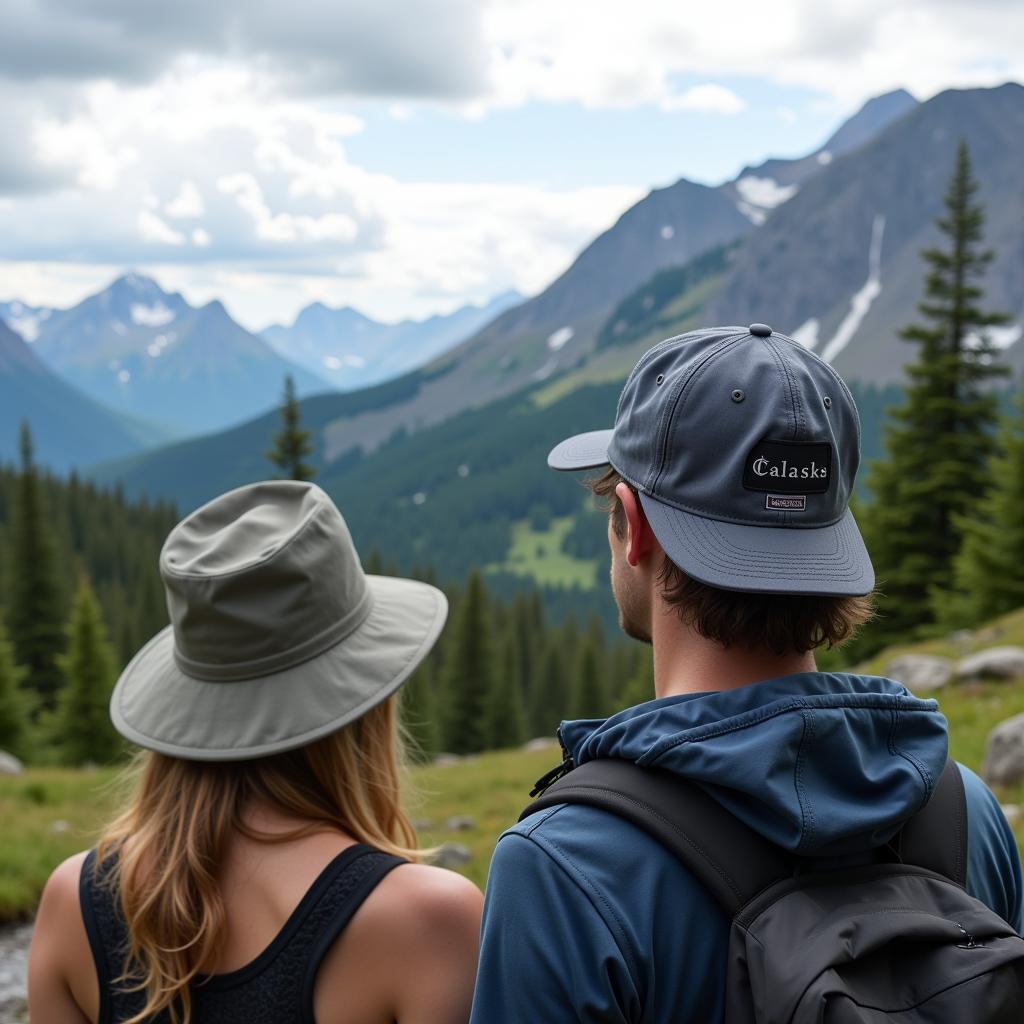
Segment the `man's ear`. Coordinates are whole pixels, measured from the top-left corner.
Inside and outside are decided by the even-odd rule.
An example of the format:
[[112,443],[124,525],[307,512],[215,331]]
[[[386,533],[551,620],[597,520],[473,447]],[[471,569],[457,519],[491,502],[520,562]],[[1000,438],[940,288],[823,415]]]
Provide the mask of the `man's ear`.
[[657,545],[657,541],[651,529],[645,514],[636,494],[630,486],[624,482],[620,482],[616,487],[615,493],[622,505],[627,523],[627,561],[632,566],[637,566],[643,559],[651,554]]

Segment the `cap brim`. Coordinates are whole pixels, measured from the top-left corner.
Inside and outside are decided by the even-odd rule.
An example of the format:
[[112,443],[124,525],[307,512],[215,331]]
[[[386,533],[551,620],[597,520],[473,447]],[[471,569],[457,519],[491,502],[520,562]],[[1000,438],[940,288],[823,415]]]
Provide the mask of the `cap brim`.
[[549,453],[548,460],[549,467],[562,471],[570,471],[597,468],[609,464],[608,450],[613,434],[613,429],[585,432],[564,440]]
[[641,492],[640,499],[649,522],[666,555],[688,576],[712,586],[735,591],[828,596],[863,596],[873,591],[875,577],[870,558],[853,516],[849,510],[833,525],[816,528],[754,526],[721,522],[676,509]]
[[214,683],[196,679],[182,672],[175,659],[172,627],[165,628],[140,650],[124,670],[111,697],[110,717],[119,734],[142,747],[185,759],[213,761],[242,760],[266,756],[308,744],[357,719],[396,691],[426,656],[442,630],[447,614],[447,600],[439,590],[421,582],[387,577],[366,576],[375,601],[365,621],[343,641],[313,659],[286,670],[252,680]]

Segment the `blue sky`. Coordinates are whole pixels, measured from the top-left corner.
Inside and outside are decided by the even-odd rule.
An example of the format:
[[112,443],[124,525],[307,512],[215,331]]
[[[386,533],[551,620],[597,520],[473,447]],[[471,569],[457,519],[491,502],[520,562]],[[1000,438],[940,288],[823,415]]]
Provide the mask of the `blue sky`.
[[0,299],[69,306],[129,267],[146,272],[195,303],[218,297],[248,328],[289,321],[309,301],[350,304],[386,321],[447,311],[512,287],[534,294],[559,274],[583,247],[649,190],[684,177],[715,186],[769,156],[799,156],[817,149],[842,120],[872,97],[903,86],[925,101],[943,88],[985,87],[1024,77],[1024,6],[1017,0],[869,0],[827,6],[818,0],[722,0],[699,8],[663,0],[632,0],[628,7],[603,0],[328,0],[181,0],[164,8],[129,0],[15,0],[0,17]]
[[[734,178],[745,165],[756,164],[770,156],[796,157],[817,150],[849,112],[826,94],[805,88],[782,85],[760,78],[718,78],[718,83],[746,102],[746,108],[735,114],[684,111],[666,112],[653,102],[629,109],[587,109],[581,102],[531,103],[519,108],[496,110],[476,120],[439,107],[409,108],[406,120],[394,117],[392,104],[367,104],[348,109],[364,119],[367,127],[347,143],[351,158],[368,169],[436,181],[459,179],[516,182],[527,180],[563,189],[587,185],[630,184],[643,187],[665,186],[681,177],[713,186]],[[695,76],[672,76],[678,92],[704,84]]]

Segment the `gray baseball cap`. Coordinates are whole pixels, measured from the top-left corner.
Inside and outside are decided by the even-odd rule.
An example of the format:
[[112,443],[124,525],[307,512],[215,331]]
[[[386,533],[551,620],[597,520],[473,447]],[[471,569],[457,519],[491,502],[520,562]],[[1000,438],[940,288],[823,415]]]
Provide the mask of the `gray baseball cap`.
[[191,760],[241,760],[269,755],[308,744],[355,720],[396,691],[428,653],[444,625],[448,602],[438,589],[417,581],[365,575],[342,515],[326,493],[312,483],[271,480],[228,491],[190,514],[169,533],[159,559],[171,622],[136,654],[117,682],[110,703],[114,727],[136,745]]
[[709,328],[670,338],[645,353],[631,373],[620,396],[614,428],[572,436],[551,450],[547,464],[561,471],[591,469],[610,465],[636,489],[651,526],[667,556],[690,577],[716,587],[738,591],[837,596],[867,595],[874,587],[874,572],[865,545],[848,506],[860,458],[860,422],[850,390],[831,366],[788,337],[760,323],[748,327]]

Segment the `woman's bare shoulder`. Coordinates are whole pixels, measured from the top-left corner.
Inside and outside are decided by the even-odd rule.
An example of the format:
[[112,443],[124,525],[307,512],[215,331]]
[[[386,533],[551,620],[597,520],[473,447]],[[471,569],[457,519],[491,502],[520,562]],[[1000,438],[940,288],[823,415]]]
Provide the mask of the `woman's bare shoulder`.
[[352,1011],[351,993],[358,988],[361,1009],[351,1019],[399,1021],[403,1024],[445,1024],[468,1020],[476,967],[483,897],[476,885],[446,869],[411,863],[403,864],[388,873],[366,900],[329,953],[318,976],[317,1020],[332,1021],[331,1012],[341,995],[347,993],[345,1005]]
[[66,859],[52,872],[44,888],[40,905],[39,916],[46,912],[60,916],[72,911],[76,917],[80,915],[79,902],[79,886],[82,867],[90,851],[82,851]]
[[33,1019],[57,1019],[69,1021],[83,1021],[87,1019],[80,1007],[94,1009],[98,1004],[98,989],[79,901],[79,885],[82,866],[89,852],[85,851],[68,858],[52,872],[44,888],[36,918],[29,960],[29,1000]]

